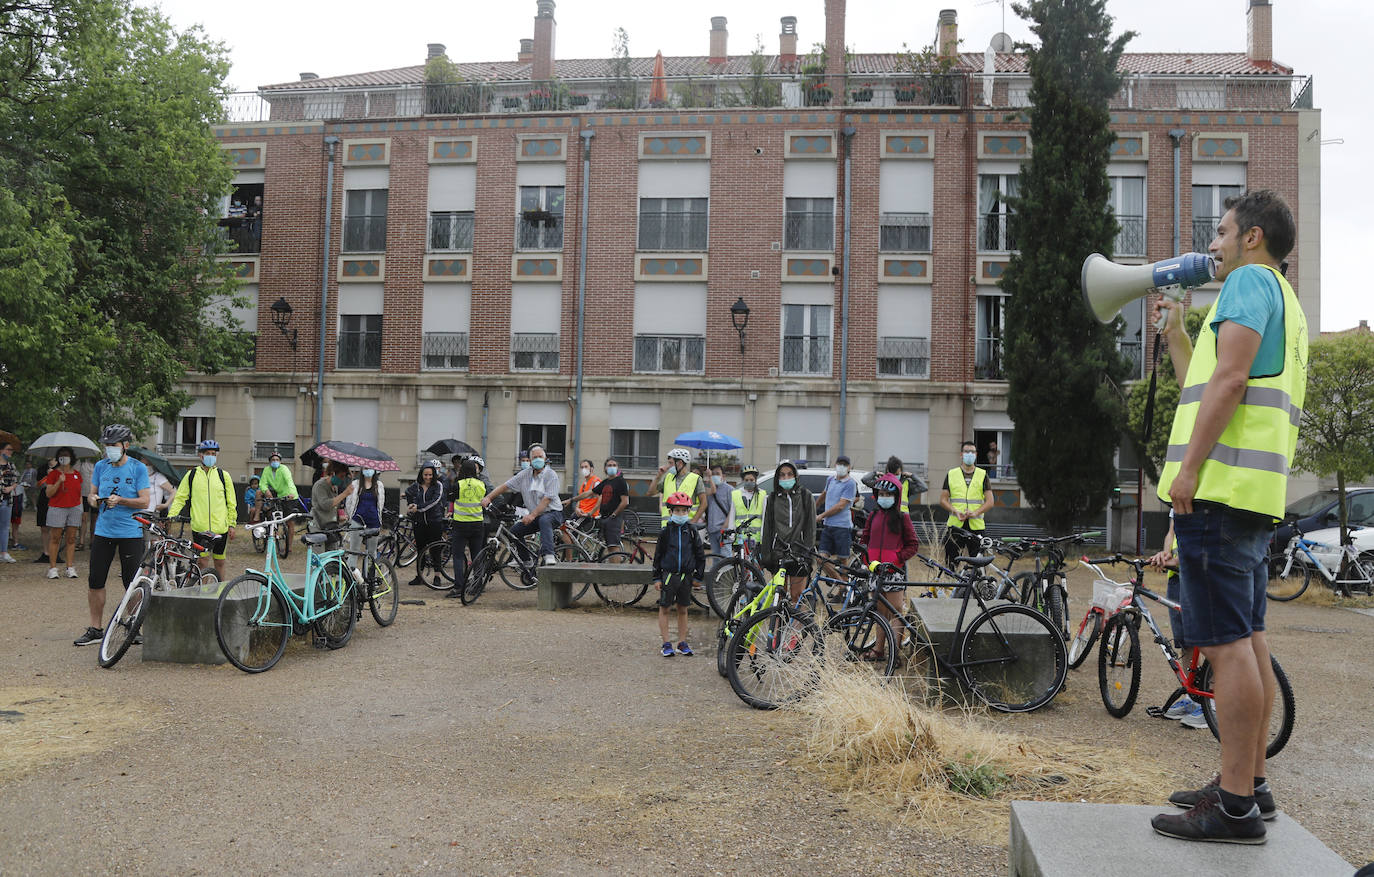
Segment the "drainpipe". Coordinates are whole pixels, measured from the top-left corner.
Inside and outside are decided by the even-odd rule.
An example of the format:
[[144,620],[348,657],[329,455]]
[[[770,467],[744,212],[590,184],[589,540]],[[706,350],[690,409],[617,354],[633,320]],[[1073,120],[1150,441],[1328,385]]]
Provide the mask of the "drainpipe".
[[580,434],[582,421],[581,414],[583,398],[584,346],[586,275],[591,142],[595,135],[595,130],[583,129],[578,133],[582,139],[582,170],[579,239],[578,291],[576,341],[576,384],[574,400],[573,460],[581,460]]
[[336,148],[341,139],[337,136],[331,135],[324,138],[328,153],[324,230],[323,262],[319,324],[317,375],[315,415],[314,447],[322,442],[322,420],[328,290],[331,256],[330,248],[332,231],[332,199],[335,170]]
[[847,362],[850,274],[850,261],[852,214],[852,139],[856,132],[854,125],[847,125],[841,129],[845,147],[844,172],[844,231],[842,264],[841,347],[838,446],[837,456],[846,453],[847,387]]
[[489,413],[489,391],[484,391],[483,395],[482,414],[481,444],[480,453],[484,461],[487,459],[487,445]]

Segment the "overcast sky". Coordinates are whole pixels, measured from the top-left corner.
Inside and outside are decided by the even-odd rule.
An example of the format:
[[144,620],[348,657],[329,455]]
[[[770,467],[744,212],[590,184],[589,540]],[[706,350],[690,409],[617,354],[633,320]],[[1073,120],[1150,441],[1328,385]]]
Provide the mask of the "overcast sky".
[[[532,36],[536,0],[493,3],[390,0],[383,5],[341,0],[329,4],[250,0],[214,4],[202,0],[136,0],[140,5],[161,7],[179,27],[199,24],[229,47],[233,64],[229,83],[239,91],[296,79],[303,70],[327,76],[422,64],[428,42],[444,43],[450,58],[467,61],[514,60],[520,38]],[[1359,73],[1358,60],[1368,55],[1374,17],[1369,0],[1273,0],[1274,56],[1300,75],[1314,75],[1316,106],[1323,110],[1321,139],[1331,142],[1322,148],[1322,330],[1349,328],[1362,318],[1374,322],[1374,295],[1357,280],[1357,262],[1364,247],[1370,206],[1350,194],[1363,191],[1369,170],[1369,135],[1374,126],[1366,109],[1369,73]],[[683,17],[677,4],[622,0],[558,0],[556,55],[563,58],[609,57],[613,30],[625,27],[634,56],[707,54],[711,15],[727,16],[731,54],[746,54],[760,36],[767,53],[777,52],[780,16],[796,15],[801,50],[824,38],[824,0],[758,0],[706,3]],[[915,50],[933,41],[939,9],[956,8],[963,50],[980,52],[1003,26],[1017,41],[1031,38],[1026,24],[998,0],[946,0],[927,4],[910,0],[849,0],[845,40],[855,52],[895,51],[905,42]],[[1247,0],[1107,0],[1118,30],[1137,31],[1127,51],[1245,51]]]

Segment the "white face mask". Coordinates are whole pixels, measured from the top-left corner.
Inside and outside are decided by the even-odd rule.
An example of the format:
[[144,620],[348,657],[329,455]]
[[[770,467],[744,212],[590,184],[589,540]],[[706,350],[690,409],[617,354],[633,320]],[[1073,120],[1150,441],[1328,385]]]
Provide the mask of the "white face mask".
[[63,456],[58,458],[58,464],[61,466],[65,466],[69,465],[71,461],[70,457]]
[[849,467],[844,464],[837,464],[835,468],[837,476],[842,477],[846,476],[849,471]]
[[584,478],[591,476],[591,469],[586,467],[581,467],[581,473]]

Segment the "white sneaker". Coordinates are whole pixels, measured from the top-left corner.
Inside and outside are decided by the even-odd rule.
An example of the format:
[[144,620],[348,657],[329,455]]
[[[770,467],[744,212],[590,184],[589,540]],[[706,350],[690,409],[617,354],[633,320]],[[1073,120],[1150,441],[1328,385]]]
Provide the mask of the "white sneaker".
[[1181,718],[1180,722],[1185,727],[1192,729],[1200,729],[1208,727],[1204,716],[1201,704],[1194,704],[1194,709]]
[[50,567],[47,573],[47,579],[55,579],[59,578],[58,570],[54,567]]
[[68,567],[66,570],[66,574],[68,578],[74,579],[78,577],[77,571],[72,567]]
[[1171,720],[1179,721],[1192,712],[1196,706],[1195,702],[1187,695],[1183,695],[1164,713],[1164,717]]
[[14,563],[18,562],[7,552],[4,552],[6,553],[0,554],[0,562],[10,563]]
[[543,558],[543,565],[548,566],[553,565],[557,562],[554,554],[546,554]]

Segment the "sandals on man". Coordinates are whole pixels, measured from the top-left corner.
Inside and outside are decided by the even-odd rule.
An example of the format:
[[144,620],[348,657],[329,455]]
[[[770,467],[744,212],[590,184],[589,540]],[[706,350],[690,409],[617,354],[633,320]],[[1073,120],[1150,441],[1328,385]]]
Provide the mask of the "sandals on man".
[[875,648],[870,648],[859,655],[862,661],[873,663],[884,663],[887,659],[885,653]]

